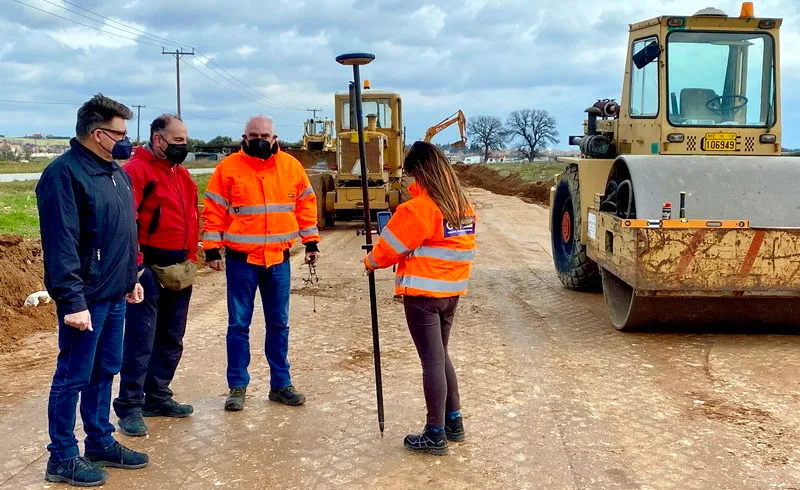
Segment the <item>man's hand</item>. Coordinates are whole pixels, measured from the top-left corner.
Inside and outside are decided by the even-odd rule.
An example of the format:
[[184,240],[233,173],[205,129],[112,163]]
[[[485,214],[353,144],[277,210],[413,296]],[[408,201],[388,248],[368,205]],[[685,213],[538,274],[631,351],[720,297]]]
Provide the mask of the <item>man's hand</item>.
[[144,298],[144,291],[143,287],[139,282],[135,286],[133,291],[126,296],[126,301],[131,304],[137,304],[142,302]]
[[211,268],[216,271],[222,271],[224,268],[223,261],[221,260],[213,260],[206,263]]
[[66,315],[65,315],[64,319],[64,323],[72,327],[77,328],[82,331],[87,330],[93,332],[90,311],[89,313],[88,309],[83,311]]
[[305,255],[305,263],[311,265],[316,265],[317,261],[318,261],[320,256],[320,252],[307,252]]

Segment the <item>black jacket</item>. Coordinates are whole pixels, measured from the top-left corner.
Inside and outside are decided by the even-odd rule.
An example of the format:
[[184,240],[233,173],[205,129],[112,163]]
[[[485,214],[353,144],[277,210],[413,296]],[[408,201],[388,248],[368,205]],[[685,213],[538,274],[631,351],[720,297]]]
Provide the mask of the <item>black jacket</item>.
[[50,295],[56,302],[59,316],[86,310],[90,304],[106,300],[119,300],[132,291],[137,281],[137,232],[130,178],[115,162],[104,162],[73,138],[70,142],[71,149],[51,163],[44,171],[36,187],[45,272],[45,285]]

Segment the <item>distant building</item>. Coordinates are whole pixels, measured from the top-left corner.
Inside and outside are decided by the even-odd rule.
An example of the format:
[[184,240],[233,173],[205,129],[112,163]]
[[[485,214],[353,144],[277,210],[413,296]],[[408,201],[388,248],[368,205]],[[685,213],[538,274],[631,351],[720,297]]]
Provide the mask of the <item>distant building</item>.
[[507,163],[513,160],[507,153],[491,153],[487,159],[487,163]]
[[483,157],[478,155],[474,155],[472,156],[468,156],[463,159],[463,163],[466,164],[478,164],[482,163],[483,159]]

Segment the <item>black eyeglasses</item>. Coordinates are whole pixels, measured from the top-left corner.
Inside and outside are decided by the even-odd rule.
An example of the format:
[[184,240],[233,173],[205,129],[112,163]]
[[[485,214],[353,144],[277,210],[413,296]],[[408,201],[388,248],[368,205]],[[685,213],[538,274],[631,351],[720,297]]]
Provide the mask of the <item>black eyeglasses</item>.
[[112,133],[119,136],[122,139],[126,137],[127,135],[127,131],[118,131],[113,129],[107,128],[96,128],[99,130]]

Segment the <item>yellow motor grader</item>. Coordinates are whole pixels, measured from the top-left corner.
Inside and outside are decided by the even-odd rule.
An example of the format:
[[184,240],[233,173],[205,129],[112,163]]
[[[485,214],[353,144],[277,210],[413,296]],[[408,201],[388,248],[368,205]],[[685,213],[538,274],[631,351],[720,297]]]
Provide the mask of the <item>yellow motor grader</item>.
[[[369,82],[365,80],[362,95],[362,103],[365,122],[364,138],[367,160],[369,207],[375,213],[382,211],[394,211],[401,202],[402,188],[404,145],[402,114],[402,99],[398,93],[371,89]],[[326,193],[325,200],[324,222],[326,226],[334,226],[336,219],[363,219],[364,204],[361,183],[357,125],[355,118],[355,90],[351,83],[350,92],[335,93],[336,164],[333,169],[335,186]]]
[[752,2],[745,2],[738,18],[711,7],[690,16],[666,15],[631,25],[621,100],[601,100],[588,108],[583,135],[570,137],[570,144],[580,146],[581,158],[564,159],[569,166],[557,177],[550,196],[552,246],[555,269],[565,287],[576,290],[603,290],[612,325],[623,330],[660,324],[675,325],[731,323],[797,325],[800,316],[800,159],[781,156],[779,32],[781,19],[755,17]]

